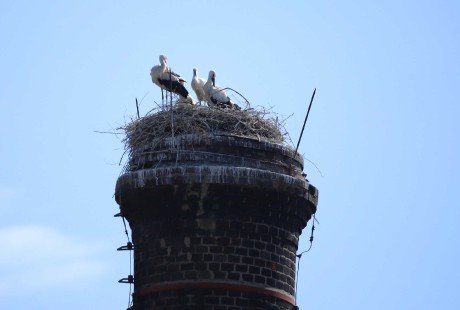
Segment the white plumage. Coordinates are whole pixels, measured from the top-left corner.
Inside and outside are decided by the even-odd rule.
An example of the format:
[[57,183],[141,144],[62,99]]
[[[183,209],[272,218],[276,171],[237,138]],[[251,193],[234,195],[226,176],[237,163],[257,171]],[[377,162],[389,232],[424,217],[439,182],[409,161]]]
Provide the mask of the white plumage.
[[203,88],[206,82],[206,80],[202,78],[198,77],[197,72],[197,68],[194,68],[193,71],[193,78],[191,84],[191,86],[195,93],[199,102],[200,102],[201,105],[201,101],[206,101],[206,96]]
[[212,69],[209,73],[207,81],[203,87],[208,105],[222,108],[237,109],[241,109],[237,104],[233,103],[227,95],[225,91],[220,87],[215,85],[215,78],[216,74]]
[[166,61],[167,59],[165,55],[159,55],[160,65],[156,65],[152,67],[150,75],[151,75],[152,82],[158,86],[162,89],[178,94],[182,101],[190,103],[194,103],[193,99],[189,95],[187,90],[183,85],[185,81],[177,74],[172,71],[167,65]]

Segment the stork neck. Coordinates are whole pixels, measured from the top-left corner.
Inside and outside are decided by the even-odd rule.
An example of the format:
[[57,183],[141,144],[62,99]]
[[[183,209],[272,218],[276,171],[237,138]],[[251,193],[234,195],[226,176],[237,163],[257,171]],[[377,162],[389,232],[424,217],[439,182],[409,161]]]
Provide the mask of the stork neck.
[[167,67],[167,65],[165,60],[162,60],[161,63],[161,67],[164,71]]

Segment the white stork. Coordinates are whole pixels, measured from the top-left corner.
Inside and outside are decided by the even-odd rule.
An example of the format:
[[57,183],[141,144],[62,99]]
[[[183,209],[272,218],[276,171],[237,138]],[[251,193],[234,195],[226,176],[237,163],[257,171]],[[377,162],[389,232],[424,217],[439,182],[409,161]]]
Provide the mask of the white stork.
[[216,74],[212,69],[209,73],[207,81],[203,87],[206,97],[208,105],[223,108],[234,109],[239,110],[241,109],[237,104],[233,103],[227,95],[223,88],[215,85],[215,78]]
[[201,101],[206,101],[206,96],[203,87],[205,85],[206,81],[205,79],[198,77],[197,72],[197,68],[193,68],[193,78],[191,84],[191,86],[195,93],[200,104],[201,104]]
[[166,61],[167,59],[165,55],[159,55],[160,65],[155,65],[151,70],[151,74],[152,82],[158,86],[162,89],[162,99],[163,97],[163,89],[174,93],[178,94],[182,101],[190,103],[194,103],[193,99],[189,95],[188,91],[183,85],[185,81],[177,74],[170,69],[167,65]]

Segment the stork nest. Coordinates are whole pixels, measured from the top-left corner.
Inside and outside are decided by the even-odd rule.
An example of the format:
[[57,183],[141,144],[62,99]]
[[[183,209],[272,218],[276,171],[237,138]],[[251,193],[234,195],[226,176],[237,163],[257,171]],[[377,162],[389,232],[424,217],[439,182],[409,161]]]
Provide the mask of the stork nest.
[[258,110],[251,108],[243,110],[237,110],[214,108],[203,106],[184,104],[179,103],[172,106],[160,106],[149,113],[145,116],[134,120],[120,128],[125,132],[125,137],[123,141],[125,145],[125,152],[131,153],[134,150],[147,144],[153,146],[173,136],[193,134],[194,135],[231,135],[268,141],[275,143],[283,143],[287,135],[283,123],[278,120],[278,117],[271,117],[270,112],[262,108]]

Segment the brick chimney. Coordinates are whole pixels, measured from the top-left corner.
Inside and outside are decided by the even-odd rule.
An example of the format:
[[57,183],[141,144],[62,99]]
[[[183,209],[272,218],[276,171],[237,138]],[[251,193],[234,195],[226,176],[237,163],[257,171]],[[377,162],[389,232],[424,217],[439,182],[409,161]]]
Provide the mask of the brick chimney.
[[146,143],[131,150],[128,168],[117,180],[115,198],[120,207],[121,215],[127,219],[131,228],[134,247],[134,281],[133,310],[157,309],[161,310],[182,309],[265,309],[295,309],[296,254],[300,235],[307,222],[316,211],[318,196],[318,190],[302,176],[303,158],[290,147],[264,139],[257,139],[229,134],[182,134],[178,134],[162,139],[160,143]]

